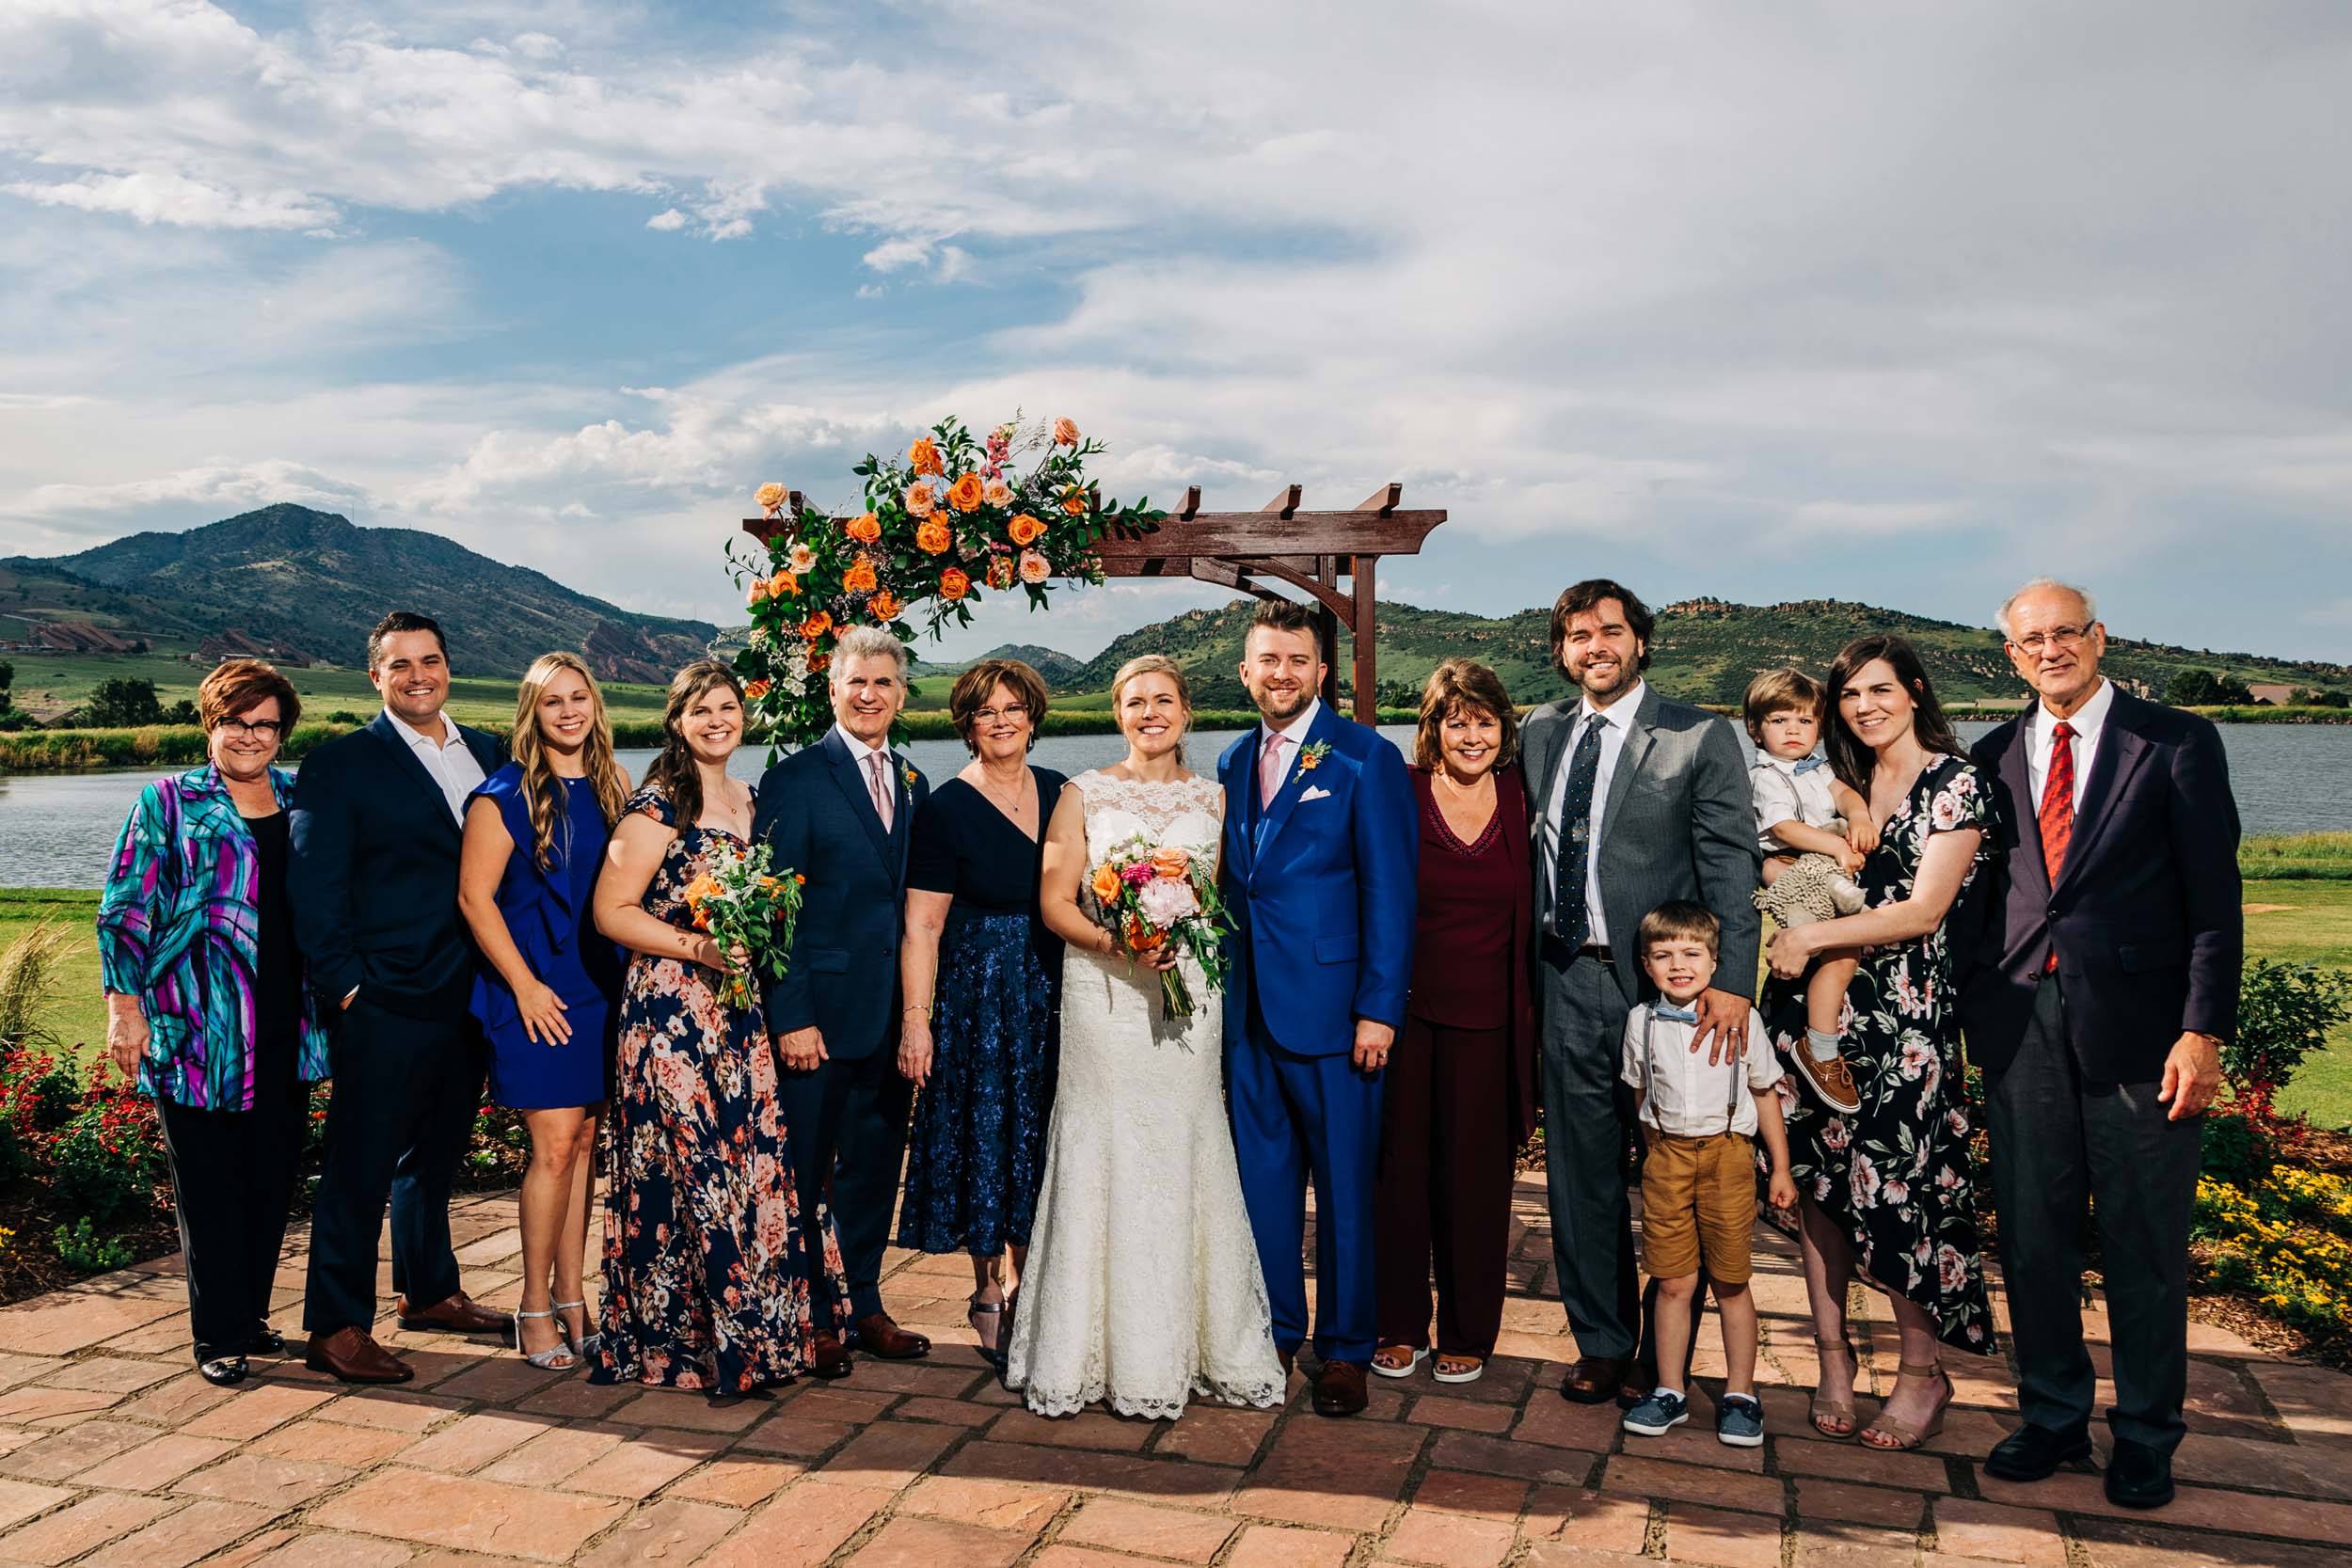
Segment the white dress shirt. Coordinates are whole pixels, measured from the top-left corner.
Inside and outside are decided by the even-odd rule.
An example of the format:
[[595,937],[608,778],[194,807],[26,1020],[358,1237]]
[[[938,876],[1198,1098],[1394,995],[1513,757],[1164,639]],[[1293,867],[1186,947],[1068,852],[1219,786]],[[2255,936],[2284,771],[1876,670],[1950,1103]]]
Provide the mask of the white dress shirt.
[[457,724],[443,715],[441,721],[446,738],[439,742],[394,715],[390,715],[401,735],[439,787],[453,817],[462,823],[467,799],[485,780],[485,772],[465,743]]
[[1561,892],[1555,885],[1564,804],[1576,749],[1582,739],[1585,725],[1597,716],[1603,725],[1589,818],[1585,895],[1588,911],[1586,943],[1598,946],[1611,942],[1599,884],[1600,830],[1615,768],[1635,716],[1645,694],[1645,681],[1640,680],[1604,709],[1594,709],[1588,695],[1581,702],[1552,779],[1542,820],[1542,857],[1549,900],[1546,911],[1554,907]]
[[904,782],[886,744],[880,748],[869,746],[836,721],[834,732],[846,745],[856,767],[859,778],[870,797],[872,786],[872,778],[870,757],[879,756],[882,759],[885,784],[891,789],[895,815],[898,787]]
[[1767,856],[1792,852],[1769,831],[1778,823],[1793,820],[1807,827],[1828,830],[1840,819],[1832,791],[1833,773],[1825,763],[1798,773],[1798,763],[1764,753],[1751,770],[1751,784],[1760,848]]
[[[2073,805],[2078,816],[2106,717],[2112,706],[2114,687],[2103,677],[2096,691],[2076,713],[2064,720],[2075,731],[2072,743],[2074,762]],[[2038,814],[2046,783],[2055,744],[2053,733],[2058,718],[2038,702],[2030,710],[2026,721],[2028,780],[2032,800],[2026,804],[2029,814]]]
[[1279,728],[1262,721],[1261,760],[1269,736],[1279,735],[1290,744],[1283,746],[1276,785],[1278,794],[1306,742],[1306,736],[1319,710],[1319,697],[1311,697],[1310,701],[1289,723]]
[[1752,1007],[1744,1037],[1743,1059],[1713,1063],[1708,1053],[1690,1050],[1696,1024],[1654,1017],[1652,1002],[1630,1010],[1623,1038],[1621,1078],[1638,1090],[1647,1087],[1638,1114],[1641,1123],[1672,1136],[1701,1137],[1730,1132],[1753,1137],[1758,1126],[1754,1093],[1771,1089],[1784,1074],[1762,1016]]

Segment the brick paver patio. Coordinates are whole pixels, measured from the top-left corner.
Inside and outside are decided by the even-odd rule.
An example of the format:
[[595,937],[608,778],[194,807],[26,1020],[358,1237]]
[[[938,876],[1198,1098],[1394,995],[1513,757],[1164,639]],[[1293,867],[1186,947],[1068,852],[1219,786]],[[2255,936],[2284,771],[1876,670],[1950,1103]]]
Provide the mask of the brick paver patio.
[[[2191,1434],[2179,1457],[2180,1500],[2156,1515],[2119,1514],[2088,1469],[2026,1487],[1988,1479],[1977,1462],[2013,1417],[2005,1365],[1954,1366],[1961,1403],[1929,1452],[1891,1456],[1814,1439],[1803,1418],[1815,1358],[1791,1247],[1758,1229],[1770,1439],[1756,1451],[1718,1446],[1703,1398],[1689,1428],[1654,1442],[1622,1439],[1613,1410],[1569,1406],[1555,1390],[1573,1346],[1549,1292],[1540,1184],[1524,1182],[1503,1351],[1482,1384],[1381,1383],[1366,1418],[1327,1422],[1307,1412],[1302,1378],[1279,1413],[1198,1407],[1179,1424],[1133,1423],[1098,1413],[1049,1423],[1022,1411],[965,1343],[965,1261],[896,1256],[886,1293],[897,1313],[941,1341],[923,1364],[860,1362],[854,1377],[717,1411],[697,1395],[606,1388],[538,1372],[476,1341],[385,1330],[420,1375],[400,1390],[345,1390],[289,1360],[268,1362],[239,1390],[212,1389],[187,1363],[183,1289],[170,1259],[0,1310],[0,1561],[165,1568],[193,1563],[435,1568],[529,1562],[779,1568],[853,1562],[860,1568],[1134,1568],[1137,1564],[1590,1568],[1660,1559],[1736,1568],[1958,1568],[1989,1562],[2099,1568],[2352,1563],[2352,1378],[2265,1354],[2226,1332],[2192,1329]],[[466,1198],[454,1217],[473,1294],[511,1305],[516,1241],[511,1195]],[[1871,1312],[1867,1380],[1883,1388],[1897,1358],[1884,1311]],[[302,1235],[280,1275],[279,1326],[298,1323]],[[1699,1375],[1720,1370],[1709,1318]]]

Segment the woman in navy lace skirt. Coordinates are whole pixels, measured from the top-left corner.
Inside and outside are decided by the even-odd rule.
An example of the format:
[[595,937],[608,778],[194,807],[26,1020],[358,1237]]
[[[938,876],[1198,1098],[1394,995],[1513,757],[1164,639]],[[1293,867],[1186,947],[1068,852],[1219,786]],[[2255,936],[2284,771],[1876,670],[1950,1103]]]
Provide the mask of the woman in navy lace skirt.
[[982,1352],[1001,1367],[1007,1309],[1025,1256],[1041,1179],[1053,1082],[1059,947],[1037,916],[1042,829],[1066,780],[1025,760],[1045,710],[1047,694],[1039,673],[1017,660],[991,658],[964,672],[950,693],[950,715],[975,760],[932,793],[914,825],[901,975],[905,1007],[898,1064],[918,1089],[898,1243],[930,1253],[967,1252],[975,1269],[969,1317]]

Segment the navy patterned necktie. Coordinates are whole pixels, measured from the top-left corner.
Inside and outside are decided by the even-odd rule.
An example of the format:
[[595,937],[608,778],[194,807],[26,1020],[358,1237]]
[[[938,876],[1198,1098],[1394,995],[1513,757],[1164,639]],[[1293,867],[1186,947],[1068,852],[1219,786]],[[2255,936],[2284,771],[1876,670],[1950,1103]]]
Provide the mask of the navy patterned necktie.
[[1571,759],[1558,828],[1551,930],[1571,949],[1582,946],[1589,926],[1586,887],[1590,847],[1590,820],[1605,720],[1596,716],[1587,720]]

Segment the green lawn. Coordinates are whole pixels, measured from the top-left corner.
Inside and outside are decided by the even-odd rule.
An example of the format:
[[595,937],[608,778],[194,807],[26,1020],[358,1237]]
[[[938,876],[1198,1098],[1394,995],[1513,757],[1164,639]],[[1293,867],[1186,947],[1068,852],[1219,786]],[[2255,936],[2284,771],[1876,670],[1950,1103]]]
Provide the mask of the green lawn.
[[0,889],[0,951],[4,951],[24,931],[47,917],[69,927],[74,938],[56,989],[52,991],[47,1022],[68,1050],[78,1056],[94,1052],[103,1042],[105,1021],[94,932],[98,894],[82,891]]

